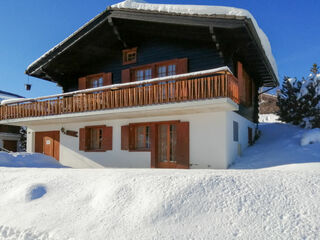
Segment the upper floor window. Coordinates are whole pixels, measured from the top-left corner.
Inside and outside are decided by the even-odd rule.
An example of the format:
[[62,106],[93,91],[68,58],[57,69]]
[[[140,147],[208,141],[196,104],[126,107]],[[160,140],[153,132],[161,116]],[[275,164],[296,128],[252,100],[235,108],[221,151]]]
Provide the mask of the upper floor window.
[[107,73],[102,73],[94,74],[78,78],[78,88],[79,90],[91,88],[95,88],[104,86],[111,85],[112,83],[112,73],[111,72]]
[[158,66],[158,77],[162,77],[175,75],[176,73],[176,64],[172,64],[168,65],[162,65]]
[[101,76],[102,77],[90,79],[89,82],[89,88],[93,88],[102,87],[103,85],[103,77]]
[[135,71],[135,81],[139,81],[151,79],[152,77],[152,69],[150,68],[146,68],[144,69],[139,69]]
[[163,61],[136,67],[124,69],[121,74],[122,79],[122,83],[125,83],[135,81],[141,81],[150,79],[154,78],[170,76],[180,74],[187,73],[188,71],[188,59],[186,58],[183,58],[179,59],[174,59],[167,61]]
[[137,48],[130,48],[132,49],[127,49],[123,50],[123,65],[129,64],[136,63],[137,59]]

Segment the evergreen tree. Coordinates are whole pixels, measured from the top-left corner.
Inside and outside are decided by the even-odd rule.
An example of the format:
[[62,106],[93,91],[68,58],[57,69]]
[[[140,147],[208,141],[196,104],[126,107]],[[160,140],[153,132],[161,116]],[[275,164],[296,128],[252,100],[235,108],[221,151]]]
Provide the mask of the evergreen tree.
[[278,96],[278,103],[280,110],[278,114],[281,121],[294,124],[299,125],[305,128],[311,128],[320,127],[320,80],[319,67],[315,63],[311,69],[311,72],[307,79],[304,78],[300,81],[295,78],[290,78],[286,77],[282,86],[281,92]]
[[278,114],[281,121],[294,124],[296,125],[300,123],[302,119],[302,116],[300,116],[300,112],[299,107],[300,103],[298,100],[297,96],[300,92],[301,84],[296,78],[293,78],[285,77],[284,80],[282,87],[280,91],[280,94],[278,94],[278,102],[279,110]]
[[320,88],[320,80],[319,67],[315,63],[311,69],[311,72],[307,79],[303,79],[299,97],[299,100],[303,102],[303,119],[301,123],[301,126],[307,128],[312,128],[319,127],[320,125],[319,120],[319,116]]
[[21,127],[20,130],[20,136],[19,147],[21,152],[27,151],[26,150],[26,139],[27,131],[25,127]]

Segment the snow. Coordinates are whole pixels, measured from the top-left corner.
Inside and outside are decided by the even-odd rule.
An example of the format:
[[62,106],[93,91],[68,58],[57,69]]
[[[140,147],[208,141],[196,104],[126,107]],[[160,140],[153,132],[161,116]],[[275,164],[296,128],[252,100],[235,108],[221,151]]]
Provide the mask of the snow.
[[8,98],[10,99],[5,99],[1,101],[0,105],[3,105],[15,103],[25,102],[32,101],[32,98]]
[[269,123],[280,122],[280,120],[278,118],[280,117],[275,114],[259,114],[259,122],[262,123]]
[[128,0],[112,5],[111,8],[116,9],[132,9],[153,11],[160,12],[173,13],[193,15],[214,15],[240,17],[244,17],[252,20],[252,22],[259,37],[263,48],[277,78],[278,78],[278,71],[276,62],[272,52],[271,46],[268,38],[259,26],[255,19],[249,11],[242,9],[232,7],[216,6],[194,5],[188,5],[166,4],[155,4],[147,3],[143,1],[131,0]]
[[308,130],[285,124],[274,123],[261,125],[262,136],[254,146],[248,148],[231,170],[170,170],[148,169],[79,169],[61,168],[57,169],[17,168],[0,168],[0,239],[57,239],[61,240],[68,239],[118,239],[258,239],[318,239],[320,230],[320,173],[320,143],[301,146],[300,140]]
[[[303,170],[307,169],[320,171],[320,142],[317,143],[316,140],[319,136],[319,130],[304,129],[293,125],[280,123],[266,123],[259,126],[262,131],[262,136],[254,146],[247,149],[241,157],[237,159],[236,163],[230,168],[235,169],[253,169],[270,168],[278,170]],[[315,144],[307,145],[307,141],[314,141]]]
[[40,168],[61,168],[65,166],[63,166],[53,158],[39,153],[12,153],[0,152],[0,167],[12,167],[16,168],[19,167]]
[[74,95],[91,92],[101,91],[103,90],[120,88],[139,85],[152,83],[155,82],[169,80],[173,80],[181,78],[190,77],[190,78],[198,75],[202,75],[211,74],[224,71],[229,72],[233,74],[231,70],[226,66],[222,67],[207,70],[192,72],[191,73],[179,74],[171,76],[161,77],[155,78],[148,80],[139,81],[126,83],[116,84],[100,87],[81,90],[59,94],[40,97],[34,98],[14,99],[10,99],[2,101],[0,105],[12,104],[16,103],[27,102],[33,102],[44,99],[55,98]]
[[314,128],[316,129],[312,129],[306,132],[303,136],[301,140],[301,145],[304,146],[305,146],[309,144],[320,143],[320,129],[318,128]]

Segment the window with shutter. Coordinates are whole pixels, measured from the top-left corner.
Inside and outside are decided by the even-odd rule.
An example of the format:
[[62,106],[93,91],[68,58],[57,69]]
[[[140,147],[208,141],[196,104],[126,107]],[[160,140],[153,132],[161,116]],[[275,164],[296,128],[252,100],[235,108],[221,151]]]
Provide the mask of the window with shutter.
[[95,88],[104,86],[111,85],[112,83],[112,74],[111,72],[109,73],[102,73],[90,75],[83,77],[79,78],[78,82],[78,86],[79,90],[91,88]]
[[88,126],[79,130],[80,134],[79,135],[79,150],[83,151],[87,151],[98,152],[103,151],[112,150],[112,127],[102,126]]
[[141,81],[159,77],[171,76],[173,75],[187,73],[188,71],[188,61],[187,57],[182,59],[175,59],[167,61],[158,62],[150,64],[123,70],[122,73],[122,83],[124,83],[132,81]]

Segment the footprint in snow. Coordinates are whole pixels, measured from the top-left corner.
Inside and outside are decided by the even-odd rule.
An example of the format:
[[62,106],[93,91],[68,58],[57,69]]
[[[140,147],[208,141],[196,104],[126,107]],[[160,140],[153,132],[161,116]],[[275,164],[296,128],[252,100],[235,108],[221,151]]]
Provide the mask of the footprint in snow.
[[26,200],[29,201],[35,200],[40,198],[44,196],[47,192],[47,189],[45,185],[39,184],[38,184],[31,186],[27,191],[26,196]]

